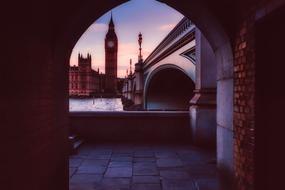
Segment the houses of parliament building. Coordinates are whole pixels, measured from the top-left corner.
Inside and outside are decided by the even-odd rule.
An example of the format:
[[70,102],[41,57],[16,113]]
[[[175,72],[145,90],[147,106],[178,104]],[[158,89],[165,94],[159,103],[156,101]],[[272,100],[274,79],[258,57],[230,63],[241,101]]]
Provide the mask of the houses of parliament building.
[[93,70],[91,65],[92,59],[91,54],[88,53],[86,58],[82,54],[78,54],[78,66],[70,66],[69,71],[69,96],[74,97],[84,97],[95,96],[99,94],[112,95],[117,95],[118,91],[117,64],[118,40],[117,36],[115,32],[115,27],[112,16],[109,23],[109,28],[105,38],[105,74],[99,72],[99,68],[97,71]]

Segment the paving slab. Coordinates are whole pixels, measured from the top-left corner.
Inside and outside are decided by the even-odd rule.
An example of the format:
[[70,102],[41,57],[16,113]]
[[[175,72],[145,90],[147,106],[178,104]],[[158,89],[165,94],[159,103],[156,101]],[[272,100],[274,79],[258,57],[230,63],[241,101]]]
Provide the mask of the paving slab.
[[161,185],[159,184],[136,184],[132,185],[132,186],[131,190],[161,190]]
[[112,158],[119,157],[132,157],[133,156],[133,152],[129,153],[114,153],[112,154]]
[[89,154],[86,159],[94,159],[99,160],[97,159],[102,160],[100,159],[105,160],[109,160],[111,158],[111,154],[104,154],[106,155],[102,154]]
[[77,155],[70,156],[70,174],[70,190],[129,190],[133,189],[138,190],[157,190],[198,190],[218,190],[219,186],[217,174],[216,162],[213,162],[216,154],[190,146],[170,145],[126,145],[122,144],[92,145],[84,144],[79,150]]
[[162,184],[163,190],[197,190],[199,189],[195,184],[193,181],[189,180],[162,180]]
[[145,162],[156,162],[156,158],[135,158],[133,159],[134,163]]
[[160,176],[133,176],[132,183],[137,184],[160,184]]
[[184,171],[174,170],[164,170],[160,171],[160,176],[164,179],[168,179],[183,180],[187,180],[191,179],[189,174],[188,173]]
[[105,177],[111,177],[113,178],[118,177],[116,178],[132,177],[132,167],[115,167],[111,168],[108,168],[104,176]]
[[114,150],[113,148],[113,153],[116,154],[133,154],[134,151],[133,148],[115,148]]
[[94,190],[95,188],[95,184],[93,183],[75,183],[77,184],[71,183],[69,186],[69,190]]
[[89,155],[76,154],[74,155],[72,155],[68,158],[71,159],[83,159],[83,160],[89,157],[87,156]]
[[73,167],[69,167],[69,177],[72,177],[75,172],[76,172],[77,168]]
[[187,172],[188,170],[188,173],[192,176],[193,176],[197,179],[204,178],[208,179],[209,178],[215,178],[217,175],[217,170],[216,166],[203,165],[200,165],[198,164],[196,165],[184,167]]
[[112,154],[113,150],[111,149],[93,149],[95,150],[91,150],[89,154],[90,155],[108,155]]
[[158,175],[159,173],[157,169],[157,167],[155,163],[148,162],[150,163],[144,162],[146,163],[134,163],[134,167],[133,165],[134,171],[134,175]]
[[87,167],[103,166],[107,166],[109,162],[109,160],[95,159],[85,159],[80,166]]
[[102,175],[90,174],[74,174],[71,179],[71,181],[70,179],[71,184],[80,183],[96,183],[100,182],[103,178],[103,176]]
[[160,167],[182,167],[183,165],[182,161],[178,158],[161,158],[157,160],[157,166]]
[[158,158],[177,158],[177,156],[176,152],[172,151],[159,151],[155,153],[155,156]]
[[[104,178],[101,183],[96,184],[93,190],[129,190],[130,188],[130,182],[131,180],[127,178]],[[86,190],[84,189],[83,189],[81,190]]]
[[78,168],[76,173],[81,174],[103,174],[106,170],[107,167],[105,166],[82,166],[78,167]]
[[200,180],[196,180],[197,185],[199,186],[199,190],[217,190],[221,189],[220,186],[218,179],[198,179]]
[[128,156],[129,157],[111,157],[111,161],[115,161],[128,162],[132,162],[133,160],[133,158]]
[[94,151],[94,148],[95,147],[86,145],[79,148],[81,149],[78,150],[78,154],[86,156],[87,154],[88,156],[91,151]]
[[81,158],[73,158],[69,159],[69,167],[76,167],[80,166],[83,161],[83,159]]
[[134,153],[134,157],[141,158],[150,158],[148,157],[153,158],[155,157],[154,152],[150,151],[137,151]]
[[116,167],[132,167],[132,162],[125,162],[115,161],[111,161],[108,166],[109,168]]

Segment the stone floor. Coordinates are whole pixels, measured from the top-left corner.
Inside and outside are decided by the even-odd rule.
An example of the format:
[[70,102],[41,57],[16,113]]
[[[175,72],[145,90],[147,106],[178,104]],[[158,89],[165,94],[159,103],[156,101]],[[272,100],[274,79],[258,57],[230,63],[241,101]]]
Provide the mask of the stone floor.
[[82,146],[77,155],[70,156],[70,190],[218,190],[219,186],[217,178],[214,153],[207,152],[192,146],[186,145],[141,145],[119,144],[99,144],[95,145],[87,144]]

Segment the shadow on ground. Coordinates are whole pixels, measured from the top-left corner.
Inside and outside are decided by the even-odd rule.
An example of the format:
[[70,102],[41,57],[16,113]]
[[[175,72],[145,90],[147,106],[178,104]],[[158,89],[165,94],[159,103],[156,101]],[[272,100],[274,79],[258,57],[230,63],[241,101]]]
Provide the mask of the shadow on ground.
[[219,186],[215,161],[215,153],[207,151],[188,145],[152,145],[130,144],[85,144],[79,149],[78,154],[71,156],[69,165],[70,173],[70,190],[175,190],[218,190]]

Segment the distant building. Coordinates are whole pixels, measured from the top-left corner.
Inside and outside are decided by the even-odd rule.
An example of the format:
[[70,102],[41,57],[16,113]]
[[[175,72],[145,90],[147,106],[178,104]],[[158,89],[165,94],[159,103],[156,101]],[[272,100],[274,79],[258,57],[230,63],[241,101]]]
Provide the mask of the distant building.
[[117,63],[118,45],[118,41],[117,36],[115,32],[115,27],[112,16],[109,23],[109,28],[105,38],[105,74],[99,73],[99,68],[98,71],[94,71],[91,66],[91,55],[87,53],[87,58],[84,58],[80,53],[78,56],[78,66],[70,66],[69,71],[69,96],[74,97],[81,97],[98,96],[98,95],[102,96],[111,97],[119,95],[121,93],[122,85],[122,81],[117,78]]
[[78,66],[70,66],[69,71],[69,95],[72,96],[91,96],[95,94],[96,93],[100,92],[100,87],[101,87],[100,83],[101,81],[100,79],[99,68],[98,71],[94,71],[91,66],[91,59],[92,59],[90,54],[87,54],[87,58],[84,58],[80,53],[78,56]]
[[118,44],[118,40],[117,36],[115,32],[115,27],[112,16],[111,17],[109,24],[109,28],[105,38],[105,79],[106,77],[105,84],[105,92],[109,93],[113,93],[116,94],[117,92],[117,62]]

